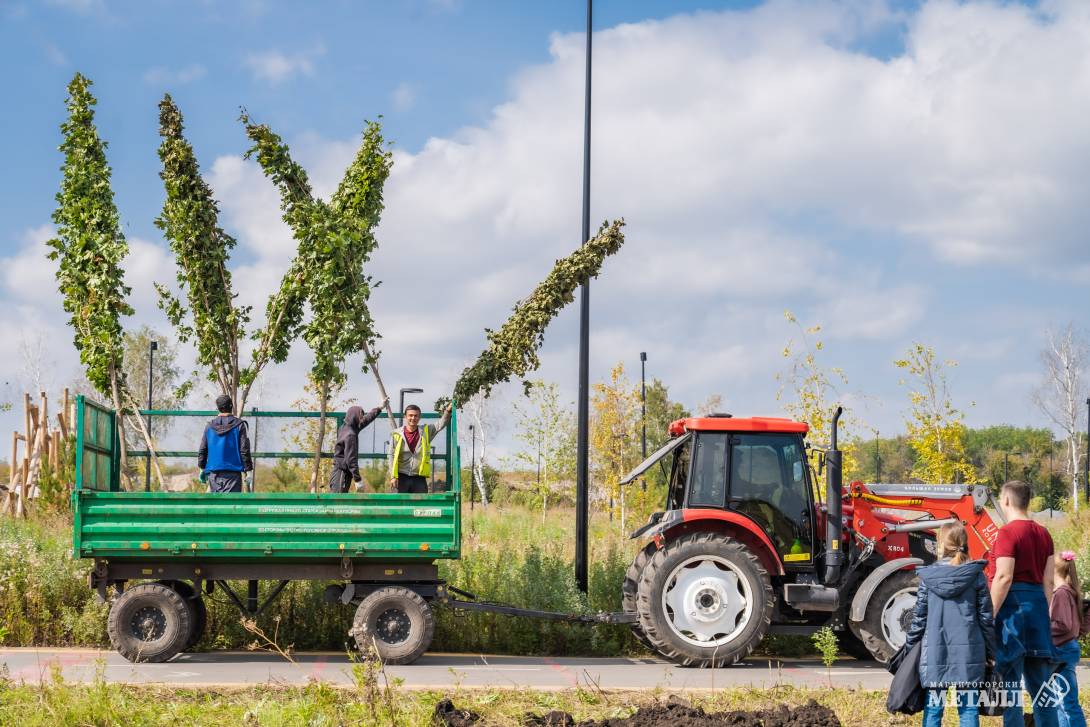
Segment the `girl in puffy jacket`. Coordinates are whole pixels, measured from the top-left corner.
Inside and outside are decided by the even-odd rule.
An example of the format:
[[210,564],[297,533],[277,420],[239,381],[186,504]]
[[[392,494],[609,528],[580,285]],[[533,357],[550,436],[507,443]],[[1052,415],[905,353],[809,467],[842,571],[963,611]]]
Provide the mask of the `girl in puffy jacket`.
[[966,529],[959,523],[941,526],[937,539],[938,562],[917,570],[920,581],[912,623],[907,633],[906,649],[922,640],[919,672],[922,686],[929,691],[923,715],[923,727],[941,727],[948,687],[954,687],[960,727],[979,727],[979,691],[985,680],[986,664],[995,654],[995,640],[991,600],[984,573],[985,561],[969,561]]
[[1054,556],[1054,585],[1053,596],[1050,606],[1051,636],[1058,656],[1065,666],[1059,673],[1066,683],[1058,715],[1060,727],[1086,727],[1086,719],[1078,700],[1078,686],[1075,671],[1081,656],[1079,637],[1085,633],[1082,616],[1082,593],[1075,562],[1075,552],[1064,551]]

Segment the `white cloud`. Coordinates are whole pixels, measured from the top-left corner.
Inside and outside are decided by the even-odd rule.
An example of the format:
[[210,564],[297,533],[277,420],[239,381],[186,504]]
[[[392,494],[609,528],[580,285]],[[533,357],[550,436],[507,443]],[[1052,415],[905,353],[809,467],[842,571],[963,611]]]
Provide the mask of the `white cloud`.
[[325,53],[324,46],[319,44],[310,50],[290,54],[275,50],[250,53],[243,60],[243,64],[256,79],[275,85],[292,79],[298,76],[310,76],[314,74],[316,60]]
[[106,9],[104,0],[46,0],[46,4],[81,14],[85,14]]
[[194,63],[175,70],[162,66],[151,67],[144,73],[143,78],[146,83],[158,85],[173,84],[186,84],[203,78],[207,73],[207,69],[201,63]]
[[65,53],[55,44],[47,41],[43,45],[43,50],[48,61],[56,66],[64,66],[68,65],[68,59]]
[[391,95],[391,101],[394,111],[399,113],[411,110],[415,104],[417,97],[417,91],[415,86],[406,82],[401,82],[395,89]]

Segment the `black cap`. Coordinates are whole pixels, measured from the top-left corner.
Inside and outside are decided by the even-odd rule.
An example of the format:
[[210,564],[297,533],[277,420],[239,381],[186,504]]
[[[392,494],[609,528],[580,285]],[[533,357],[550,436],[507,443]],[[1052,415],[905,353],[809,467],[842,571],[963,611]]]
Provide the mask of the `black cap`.
[[218,397],[217,396],[216,403],[217,410],[222,413],[231,413],[233,410],[233,403],[231,397],[225,394]]

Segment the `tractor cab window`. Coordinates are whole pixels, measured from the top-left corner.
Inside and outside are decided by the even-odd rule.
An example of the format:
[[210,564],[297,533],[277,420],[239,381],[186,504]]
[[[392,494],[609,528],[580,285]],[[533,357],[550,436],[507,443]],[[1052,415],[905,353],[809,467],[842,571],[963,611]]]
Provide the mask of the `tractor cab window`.
[[692,477],[688,503],[690,507],[714,507],[721,508],[725,506],[728,441],[728,433],[709,433],[703,432],[698,435],[695,445],[692,469]]
[[729,496],[729,507],[750,517],[763,527],[787,563],[808,563],[812,557],[812,512],[804,451],[798,438],[790,435],[774,434],[739,434],[732,438]]
[[690,458],[690,451],[693,439],[689,437],[675,449],[669,476],[668,497],[666,510],[682,509],[684,503],[685,491],[688,481]]

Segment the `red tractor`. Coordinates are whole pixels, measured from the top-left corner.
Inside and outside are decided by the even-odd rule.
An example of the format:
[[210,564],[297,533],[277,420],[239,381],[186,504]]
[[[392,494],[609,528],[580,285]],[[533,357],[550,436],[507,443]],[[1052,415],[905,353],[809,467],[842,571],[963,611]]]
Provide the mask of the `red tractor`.
[[1000,517],[987,486],[958,484],[842,484],[842,458],[836,442],[839,407],[834,415],[830,449],[820,451],[819,460],[826,473],[826,500],[822,503],[815,473],[808,463],[807,424],[780,418],[736,418],[726,415],[681,419],[670,424],[671,440],[630,473],[621,484],[630,484],[658,462],[668,478],[667,505],[630,537],[650,539],[629,567],[623,586],[624,611],[637,617],[633,627],[638,638],[652,649],[681,665],[703,667],[729,666],[748,655],[767,633],[809,634],[827,625],[837,631],[842,650],[854,656],[887,661],[904,641],[916,597],[916,566],[935,561],[935,530],[946,522],[962,522],[968,530],[972,558],[985,558],[998,532],[993,515]]

